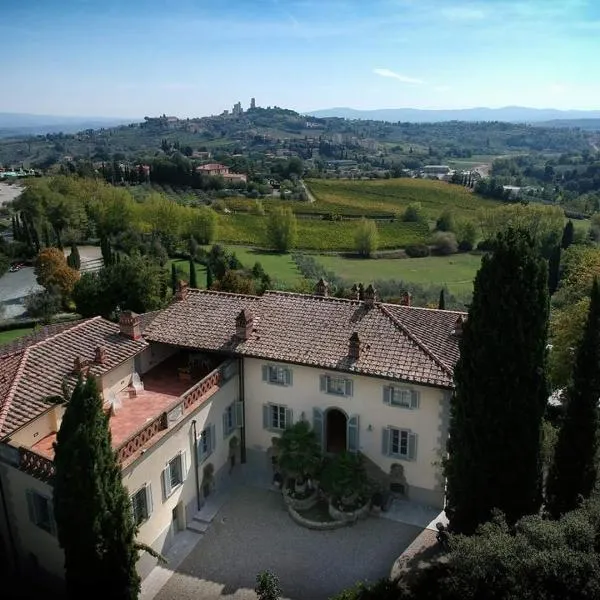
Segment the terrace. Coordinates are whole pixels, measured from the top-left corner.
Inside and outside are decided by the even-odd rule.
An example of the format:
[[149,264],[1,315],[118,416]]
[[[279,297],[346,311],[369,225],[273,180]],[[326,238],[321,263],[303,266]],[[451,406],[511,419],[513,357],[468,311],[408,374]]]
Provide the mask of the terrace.
[[[104,408],[110,416],[109,422],[112,436],[112,443],[123,466],[128,464],[159,439],[174,424],[213,395],[234,373],[234,364],[228,361],[220,364],[214,358],[196,353],[180,352],[153,368],[125,389],[105,400]],[[36,476],[40,473],[47,479],[53,474],[53,445],[56,439],[56,432],[52,432],[34,444],[31,449],[21,448],[20,468]]]

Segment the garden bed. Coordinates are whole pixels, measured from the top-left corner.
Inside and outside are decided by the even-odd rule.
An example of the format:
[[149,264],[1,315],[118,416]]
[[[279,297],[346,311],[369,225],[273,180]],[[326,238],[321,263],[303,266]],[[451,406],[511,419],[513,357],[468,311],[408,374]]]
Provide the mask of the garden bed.
[[341,510],[332,503],[329,503],[328,510],[330,517],[334,520],[345,522],[354,522],[358,520],[367,518],[370,512],[370,503],[367,499],[364,504],[351,510]]
[[327,500],[318,500],[310,509],[304,510],[296,510],[288,504],[287,506],[288,512],[293,521],[299,525],[306,528],[316,530],[332,530],[347,526],[350,522],[332,519],[329,513],[329,508]]
[[307,494],[300,494],[294,493],[293,488],[286,487],[283,492],[284,501],[288,507],[291,507],[298,511],[306,511],[312,509],[318,502],[318,489],[307,490]]

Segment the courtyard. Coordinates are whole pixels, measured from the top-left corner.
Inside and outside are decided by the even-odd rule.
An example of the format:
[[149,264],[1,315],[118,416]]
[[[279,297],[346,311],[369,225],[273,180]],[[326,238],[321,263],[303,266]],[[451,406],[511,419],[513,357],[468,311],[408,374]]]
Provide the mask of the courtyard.
[[270,569],[279,577],[284,598],[291,600],[325,600],[360,580],[374,581],[389,574],[393,563],[423,529],[387,519],[371,517],[352,526],[332,531],[314,531],[297,526],[288,515],[280,493],[244,486],[236,489],[214,519],[207,532],[155,597],[156,600],[255,600],[254,588],[257,572]]

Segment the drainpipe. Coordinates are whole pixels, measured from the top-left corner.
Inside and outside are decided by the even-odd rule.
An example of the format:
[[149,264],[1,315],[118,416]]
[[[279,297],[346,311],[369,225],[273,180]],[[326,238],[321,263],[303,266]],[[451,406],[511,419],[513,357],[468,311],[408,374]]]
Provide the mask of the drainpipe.
[[200,511],[201,507],[200,487],[199,472],[198,456],[197,445],[198,443],[197,438],[196,421],[195,419],[191,421],[192,424],[194,441],[193,446],[194,454],[195,476],[196,490],[197,506],[197,510]]
[[6,523],[6,529],[8,534],[10,549],[12,551],[14,563],[17,573],[21,572],[20,571],[20,567],[18,555],[12,530],[9,517],[8,508],[5,495],[4,488],[2,472],[0,470],[0,496],[2,500],[3,511],[4,515],[4,519]]
[[239,357],[239,364],[238,375],[239,383],[239,401],[241,402],[242,412],[242,423],[240,429],[240,461],[243,465],[247,462],[246,455],[246,447],[245,424],[245,410],[244,377],[244,361],[243,357]]

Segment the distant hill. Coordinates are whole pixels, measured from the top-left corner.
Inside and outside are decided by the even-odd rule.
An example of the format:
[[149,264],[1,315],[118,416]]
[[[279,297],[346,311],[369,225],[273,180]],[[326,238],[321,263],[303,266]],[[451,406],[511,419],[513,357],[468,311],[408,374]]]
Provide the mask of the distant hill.
[[600,131],[600,118],[588,118],[584,119],[561,119],[548,121],[539,123],[540,126],[558,128],[556,127],[570,128],[574,127],[589,131]]
[[549,126],[566,126],[564,125],[551,125],[547,122],[577,119],[600,119],[600,110],[592,111],[583,111],[575,110],[563,111],[555,109],[539,109],[513,106],[495,109],[482,107],[468,109],[440,110],[415,109],[411,108],[364,110],[358,110],[344,107],[318,110],[307,113],[308,115],[321,118],[330,117],[338,117],[347,119],[376,120],[392,122],[414,122],[418,123],[431,122],[462,121],[500,121],[522,123],[544,123]]
[[134,121],[134,119],[96,117],[42,115],[23,113],[0,113],[0,137],[11,137],[61,132],[66,133],[73,133],[87,129],[95,129],[105,127],[111,127]]

